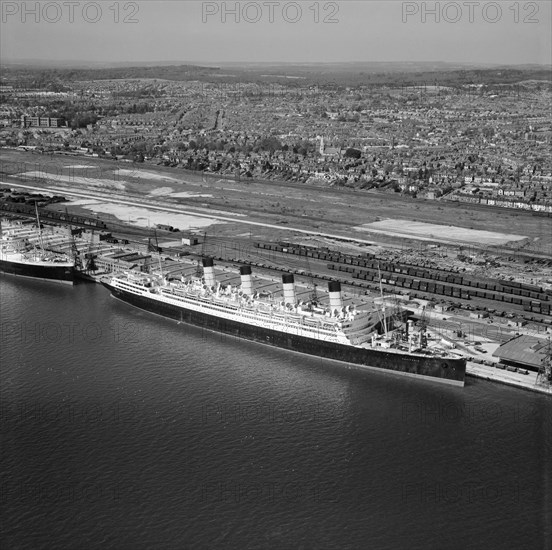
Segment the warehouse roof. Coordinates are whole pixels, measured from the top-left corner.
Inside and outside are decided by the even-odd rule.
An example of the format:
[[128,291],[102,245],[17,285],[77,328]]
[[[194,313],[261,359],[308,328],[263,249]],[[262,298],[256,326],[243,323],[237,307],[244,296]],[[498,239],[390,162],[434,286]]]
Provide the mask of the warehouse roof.
[[493,354],[494,357],[498,357],[499,359],[534,367],[540,367],[548,352],[549,346],[548,340],[546,340],[526,335],[522,335],[512,339],[499,347]]

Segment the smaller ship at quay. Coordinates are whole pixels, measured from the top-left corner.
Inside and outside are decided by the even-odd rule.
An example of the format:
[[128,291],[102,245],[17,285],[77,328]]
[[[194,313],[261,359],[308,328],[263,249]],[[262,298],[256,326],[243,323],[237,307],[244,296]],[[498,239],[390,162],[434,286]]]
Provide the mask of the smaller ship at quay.
[[39,279],[68,284],[74,284],[75,264],[74,260],[65,254],[45,249],[42,237],[42,231],[37,211],[37,227],[26,224],[13,222],[7,223],[0,222],[0,272],[5,274]]
[[364,369],[382,370],[406,376],[460,386],[464,385],[467,360],[428,337],[425,326],[416,330],[412,321],[401,323],[401,329],[392,328],[384,309],[369,311],[344,304],[339,282],[333,281],[328,284],[329,301],[325,306],[317,301],[297,300],[293,274],[282,275],[282,298],[254,290],[251,266],[240,266],[241,284],[234,286],[217,282],[212,258],[203,258],[203,277],[195,276],[169,281],[164,277],[129,271],[115,275],[108,281],[102,281],[114,297],[139,308],[178,321],[267,345],[320,357]]

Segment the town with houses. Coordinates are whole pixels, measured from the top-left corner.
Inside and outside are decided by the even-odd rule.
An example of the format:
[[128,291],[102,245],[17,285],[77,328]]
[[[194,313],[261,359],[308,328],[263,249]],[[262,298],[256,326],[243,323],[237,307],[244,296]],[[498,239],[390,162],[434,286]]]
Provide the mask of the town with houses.
[[531,79],[511,85],[471,83],[406,85],[393,83],[370,86],[365,85],[229,82],[194,80],[175,81],[149,78],[78,80],[38,84],[8,75],[0,84],[0,146],[53,154],[98,156],[136,163],[163,165],[236,179],[245,184],[250,180],[286,181],[321,186],[344,187],[400,194],[417,199],[454,201],[552,213],[552,163],[549,153],[552,143],[551,84],[546,81]]

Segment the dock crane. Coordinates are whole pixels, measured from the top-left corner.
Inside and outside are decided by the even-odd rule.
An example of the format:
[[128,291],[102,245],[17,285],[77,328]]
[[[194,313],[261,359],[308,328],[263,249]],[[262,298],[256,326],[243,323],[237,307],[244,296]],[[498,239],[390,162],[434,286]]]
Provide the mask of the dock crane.
[[148,237],[148,252],[161,252],[161,248],[159,246],[156,230],[154,228],[154,232],[155,246],[151,241],[151,237]]
[[95,271],[97,268],[95,262],[95,257],[96,257],[92,251],[93,242],[94,236],[94,229],[91,229],[91,235],[90,240],[87,251],[85,255],[86,263],[85,270],[88,275],[91,271]]
[[308,255],[305,256],[306,261],[307,271],[310,283],[312,287],[312,291],[309,298],[312,304],[319,304],[319,299],[317,289],[317,284],[312,273],[311,266],[309,260]]
[[426,316],[426,305],[422,306],[422,311],[418,325],[421,331],[425,331],[426,330],[429,323],[428,324],[428,319]]
[[149,256],[147,256],[144,261],[144,263],[141,268],[141,271],[148,274],[151,273],[151,257]]
[[422,308],[422,313],[420,319],[418,323],[420,335],[420,344],[422,348],[427,347],[427,328],[429,324],[428,317],[426,316],[427,310],[425,304]]
[[73,230],[70,226],[71,244],[71,252],[73,257],[75,268],[82,271],[83,265],[82,259],[75,240],[75,234],[82,234],[82,230]]
[[378,263],[378,272],[380,292],[381,302],[382,307],[381,308],[381,319],[383,324],[384,334],[387,337],[388,331],[386,313],[386,307],[383,292],[382,280],[379,262]]
[[543,359],[538,371],[536,380],[535,384],[539,386],[544,387],[549,389],[552,384],[552,350],[551,341],[549,337],[547,352]]

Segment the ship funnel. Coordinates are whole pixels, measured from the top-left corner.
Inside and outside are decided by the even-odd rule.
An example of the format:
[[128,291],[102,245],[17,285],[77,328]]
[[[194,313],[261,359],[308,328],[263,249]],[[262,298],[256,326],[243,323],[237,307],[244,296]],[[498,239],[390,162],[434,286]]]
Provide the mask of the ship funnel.
[[214,263],[212,258],[203,258],[202,261],[204,278],[205,282],[208,287],[214,287],[216,284],[216,280],[214,268]]
[[252,271],[250,266],[240,266],[241,285],[241,289],[243,293],[250,296],[253,294],[253,290]]
[[331,312],[335,310],[335,309],[339,310],[343,307],[343,303],[341,293],[341,284],[336,281],[332,281],[328,283],[329,299]]
[[296,304],[296,297],[294,285],[294,276],[291,274],[283,274],[282,277],[284,297],[284,303],[294,305]]

